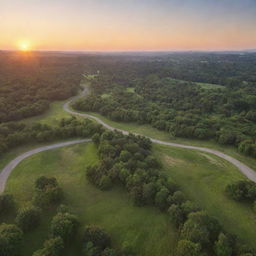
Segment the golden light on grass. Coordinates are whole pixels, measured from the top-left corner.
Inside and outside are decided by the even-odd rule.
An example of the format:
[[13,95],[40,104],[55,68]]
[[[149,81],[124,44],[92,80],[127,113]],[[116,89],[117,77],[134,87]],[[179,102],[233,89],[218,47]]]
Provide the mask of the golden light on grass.
[[25,52],[31,51],[31,43],[27,40],[21,40],[23,41],[19,41],[18,44],[18,48],[20,51]]

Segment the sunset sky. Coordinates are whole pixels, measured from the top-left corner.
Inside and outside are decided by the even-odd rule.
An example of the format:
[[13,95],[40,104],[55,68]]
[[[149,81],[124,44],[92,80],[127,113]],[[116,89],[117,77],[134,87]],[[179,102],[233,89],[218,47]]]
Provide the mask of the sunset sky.
[[11,49],[30,48],[34,50],[91,50],[95,51],[116,50],[120,51],[125,50],[223,50],[256,49],[256,0],[0,0],[0,49]]

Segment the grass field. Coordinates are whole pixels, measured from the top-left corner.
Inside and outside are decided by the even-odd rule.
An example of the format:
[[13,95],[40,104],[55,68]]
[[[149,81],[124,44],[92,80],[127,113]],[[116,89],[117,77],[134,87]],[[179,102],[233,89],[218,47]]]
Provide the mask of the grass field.
[[182,149],[176,149],[166,146],[154,145],[154,152],[157,158],[161,160],[168,176],[170,176],[180,187],[183,192],[193,201],[197,203],[200,207],[208,212],[212,216],[216,217],[223,226],[225,230],[237,236],[239,240],[244,242],[255,248],[256,232],[256,215],[253,211],[250,205],[242,204],[229,199],[225,194],[225,186],[231,182],[244,179],[241,173],[236,170],[233,166],[224,160],[209,154],[190,151]]
[[[134,207],[127,194],[123,189],[119,188],[103,192],[94,187],[87,182],[85,176],[85,167],[98,161],[96,149],[92,143],[88,143],[44,152],[35,155],[23,161],[13,172],[9,178],[6,191],[12,193],[20,205],[26,204],[32,198],[34,181],[39,175],[53,176],[57,178],[65,193],[65,203],[70,206],[70,210],[74,213],[78,215],[82,226],[89,224],[97,224],[105,228],[110,234],[113,239],[113,246],[120,247],[124,244],[132,245],[138,255],[153,256],[158,255],[167,256],[175,246],[176,242],[176,233],[170,224],[166,215],[153,208],[147,207]],[[44,215],[42,225],[35,231],[25,236],[24,245],[22,251],[23,256],[31,255],[32,252],[41,247],[43,242],[46,238],[49,230],[49,222],[54,212],[48,212]],[[67,256],[72,256],[80,254],[75,246],[69,248],[64,255]]]
[[63,104],[68,100],[66,100],[62,101],[52,102],[48,111],[41,115],[29,118],[23,119],[21,122],[29,124],[30,123],[36,122],[40,122],[46,124],[52,125],[54,124],[59,120],[63,118],[70,117],[70,114],[64,111],[63,108]]
[[176,79],[168,77],[167,79],[170,81],[184,82],[187,83],[193,83],[199,86],[204,89],[224,89],[225,87],[221,85],[208,83],[197,82],[193,82],[177,79]]

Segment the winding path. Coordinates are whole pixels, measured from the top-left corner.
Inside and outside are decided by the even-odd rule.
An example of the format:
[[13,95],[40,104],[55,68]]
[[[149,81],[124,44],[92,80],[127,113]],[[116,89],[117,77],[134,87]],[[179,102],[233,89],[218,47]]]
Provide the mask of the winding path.
[[[45,146],[40,147],[24,153],[20,155],[14,159],[8,164],[4,168],[0,173],[0,194],[4,191],[7,180],[13,169],[23,160],[28,157],[40,152],[48,150],[67,146],[91,141],[91,139],[82,139],[78,140],[74,140],[66,142],[63,142],[51,145]],[[162,141],[148,137],[153,143],[175,147],[196,150],[213,154],[226,160],[231,163],[238,168],[240,172],[244,174],[249,180],[256,182],[256,173],[255,171],[236,159],[230,156],[219,151],[203,147],[193,146]],[[70,103],[75,100],[86,95],[88,92],[88,88],[85,88],[80,95],[76,96],[72,98],[63,105],[63,109],[67,112],[73,115],[76,115],[81,117],[93,119],[104,126],[106,128],[110,130],[116,130],[121,132],[126,135],[130,132],[123,130],[114,128],[103,121],[99,118],[89,114],[76,112],[70,108]],[[140,135],[142,134],[133,133],[136,135]]]
[[[240,172],[246,176],[249,180],[256,182],[256,172],[252,169],[236,159],[226,154],[219,151],[203,147],[193,146],[162,141],[157,139],[155,139],[145,136],[150,139],[153,143],[175,147],[196,150],[213,154],[217,156],[226,160],[238,168]],[[80,113],[75,111],[70,108],[70,103],[75,100],[88,94],[88,88],[85,88],[80,95],[74,97],[67,102],[63,105],[63,109],[67,112],[73,115],[76,115],[81,117],[93,119],[104,126],[106,128],[110,130],[116,130],[121,132],[126,135],[129,133],[128,131],[117,129],[109,125],[103,121],[99,118],[85,113]],[[134,133],[136,135],[141,135],[143,136],[145,135],[141,134]]]
[[45,151],[52,149],[58,148],[71,145],[78,144],[91,141],[91,139],[82,139],[80,140],[76,140],[65,142],[63,142],[51,145],[45,146],[40,147],[24,153],[20,155],[14,159],[8,164],[7,164],[1,172],[0,175],[0,193],[4,192],[5,186],[9,176],[14,168],[23,160],[28,157],[40,152]]

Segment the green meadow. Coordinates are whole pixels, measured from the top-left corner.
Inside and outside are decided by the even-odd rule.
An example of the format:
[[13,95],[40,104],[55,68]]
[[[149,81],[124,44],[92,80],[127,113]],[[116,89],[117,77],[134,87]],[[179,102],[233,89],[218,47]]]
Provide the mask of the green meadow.
[[[177,236],[176,230],[170,223],[166,214],[162,213],[153,207],[134,207],[126,191],[118,187],[110,191],[101,191],[88,183],[86,179],[85,172],[86,166],[97,163],[98,159],[96,149],[93,143],[89,143],[43,152],[35,155],[23,161],[12,173],[8,181],[6,192],[12,193],[20,206],[28,203],[32,199],[35,179],[41,175],[52,176],[56,177],[65,194],[65,202],[69,207],[70,211],[78,216],[82,226],[89,224],[95,224],[99,225],[109,232],[113,241],[113,245],[118,248],[127,245],[131,245],[137,255],[147,256],[164,255],[169,255],[175,247]],[[22,255],[27,256],[37,249],[41,247],[49,232],[50,220],[55,213],[52,211],[43,213],[42,223],[37,230],[26,235],[23,244]],[[78,253],[80,248],[74,242],[63,255],[68,256],[72,256]]]

